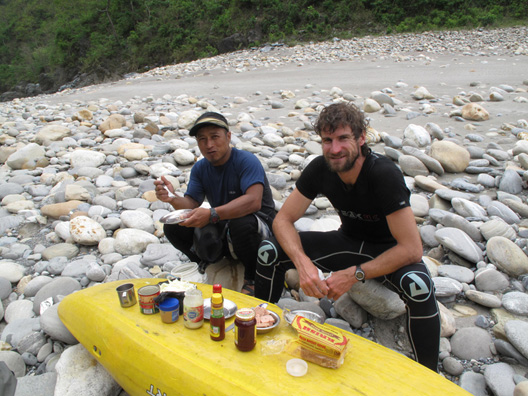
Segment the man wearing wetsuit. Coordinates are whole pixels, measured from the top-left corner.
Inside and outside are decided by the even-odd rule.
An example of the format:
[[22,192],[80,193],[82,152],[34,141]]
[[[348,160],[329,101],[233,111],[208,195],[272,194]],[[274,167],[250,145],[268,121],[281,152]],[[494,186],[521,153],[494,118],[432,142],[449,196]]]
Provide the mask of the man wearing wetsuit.
[[[256,297],[275,303],[280,298],[283,288],[285,272],[291,268],[296,268],[299,274],[301,289],[309,296],[337,300],[357,282],[375,279],[399,293],[407,309],[409,334],[416,361],[437,372],[440,332],[440,319],[432,280],[422,260],[422,244],[409,201],[410,192],[406,186],[401,172],[388,158],[371,152],[365,142],[368,123],[357,107],[351,104],[340,103],[327,106],[320,114],[314,128],[322,140],[323,156],[315,158],[305,169],[296,184],[296,188],[287,199],[273,222],[274,237],[262,242],[258,252],[256,283]],[[340,217],[342,224],[338,231],[327,232],[297,232],[293,224],[303,215],[310,204],[320,193],[327,197]],[[321,279],[318,270],[333,273],[326,279]]]
[[[245,267],[245,281],[242,290],[244,294],[254,295],[254,281],[257,250],[263,236],[271,235],[270,229],[275,213],[271,190],[263,166],[254,154],[230,147],[231,134],[227,121],[223,115],[213,112],[208,112],[201,115],[190,130],[189,134],[196,137],[200,151],[204,157],[193,166],[187,190],[183,197],[170,194],[167,189],[174,194],[174,188],[165,177],[154,182],[156,194],[161,201],[169,203],[176,209],[193,209],[184,222],[177,224],[164,224],[164,232],[168,240],[193,261],[200,262],[204,265],[218,260],[225,255],[230,255],[241,260]],[[211,208],[200,207],[206,197]]]

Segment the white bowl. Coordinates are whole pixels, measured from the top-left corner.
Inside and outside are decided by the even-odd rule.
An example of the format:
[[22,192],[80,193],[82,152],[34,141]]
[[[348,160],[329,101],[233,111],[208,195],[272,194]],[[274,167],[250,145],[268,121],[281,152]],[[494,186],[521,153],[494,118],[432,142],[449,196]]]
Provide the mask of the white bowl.
[[291,375],[295,377],[299,377],[303,376],[307,373],[308,367],[307,362],[301,359],[295,358],[287,361],[286,366],[287,372]]

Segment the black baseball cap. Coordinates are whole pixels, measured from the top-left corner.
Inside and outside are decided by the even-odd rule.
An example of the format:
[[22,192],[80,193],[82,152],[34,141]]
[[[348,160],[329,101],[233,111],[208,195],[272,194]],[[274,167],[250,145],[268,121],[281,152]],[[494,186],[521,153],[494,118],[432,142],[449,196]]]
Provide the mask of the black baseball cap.
[[229,131],[229,128],[227,120],[224,116],[218,113],[214,112],[206,112],[199,117],[196,121],[193,127],[190,129],[189,134],[191,136],[196,136],[197,132],[201,128],[208,125],[214,125],[226,129],[226,131]]

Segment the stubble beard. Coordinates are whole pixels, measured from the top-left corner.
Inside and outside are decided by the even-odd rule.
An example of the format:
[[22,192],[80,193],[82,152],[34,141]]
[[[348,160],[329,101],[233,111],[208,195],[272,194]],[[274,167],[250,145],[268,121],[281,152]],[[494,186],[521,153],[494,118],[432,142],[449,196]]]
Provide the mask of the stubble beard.
[[353,168],[356,162],[360,155],[360,152],[358,151],[353,159],[351,156],[347,157],[345,163],[341,164],[332,164],[330,155],[324,155],[325,161],[327,166],[330,171],[337,173],[347,172]]

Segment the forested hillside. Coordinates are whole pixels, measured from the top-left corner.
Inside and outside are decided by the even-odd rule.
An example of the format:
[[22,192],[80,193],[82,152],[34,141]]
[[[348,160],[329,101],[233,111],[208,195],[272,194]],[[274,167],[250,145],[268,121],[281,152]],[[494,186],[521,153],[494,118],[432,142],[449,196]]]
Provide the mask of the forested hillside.
[[51,92],[76,79],[79,85],[114,79],[123,74],[161,65],[191,60],[233,50],[275,42],[292,43],[336,37],[347,38],[360,35],[430,30],[501,26],[526,23],[528,19],[528,2],[523,0],[260,0],[14,0],[0,0],[0,92],[11,91],[4,99],[43,92]]

